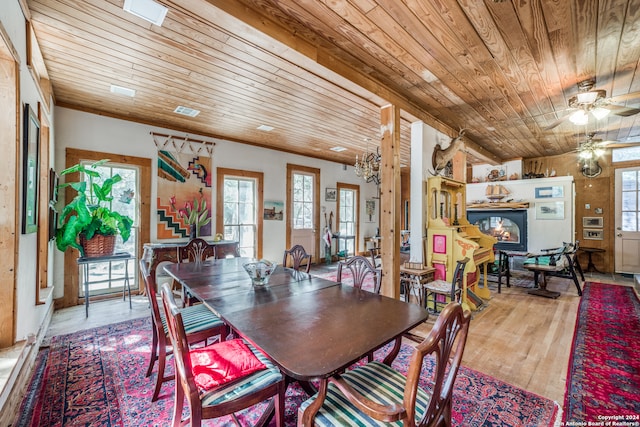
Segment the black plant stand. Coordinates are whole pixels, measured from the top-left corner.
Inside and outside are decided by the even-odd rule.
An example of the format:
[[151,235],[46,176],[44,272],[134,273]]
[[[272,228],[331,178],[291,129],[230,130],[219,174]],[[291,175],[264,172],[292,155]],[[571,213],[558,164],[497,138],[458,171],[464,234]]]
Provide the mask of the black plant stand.
[[125,252],[120,252],[112,255],[99,257],[81,257],[77,259],[78,265],[82,267],[83,271],[82,275],[85,300],[85,307],[86,317],[88,317],[89,296],[89,292],[88,288],[89,284],[89,268],[90,264],[105,262],[121,261],[125,261],[125,278],[124,276],[125,285],[123,288],[123,300],[126,300],[126,291],[128,291],[130,309],[132,308],[130,283],[128,273],[128,261],[136,258],[132,254]]

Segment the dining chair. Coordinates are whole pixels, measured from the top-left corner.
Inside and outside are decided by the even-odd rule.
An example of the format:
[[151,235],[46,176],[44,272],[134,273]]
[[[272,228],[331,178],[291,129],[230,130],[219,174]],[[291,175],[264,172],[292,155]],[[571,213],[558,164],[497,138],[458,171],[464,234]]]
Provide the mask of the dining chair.
[[345,261],[338,262],[337,279],[338,282],[342,282],[342,275],[343,269],[348,269],[351,273],[354,288],[355,287],[361,289],[367,277],[371,275],[374,283],[372,292],[378,294],[380,291],[382,273],[380,269],[374,267],[366,257],[359,255],[351,257]]
[[[299,425],[310,426],[334,426],[337,419],[341,425],[356,424],[360,426],[380,426],[392,422],[402,421],[404,426],[450,426],[453,388],[466,344],[470,319],[470,311],[463,312],[462,305],[453,301],[444,308],[427,337],[415,347],[406,376],[387,365],[377,361],[368,363],[330,378],[325,399],[312,421],[312,414],[314,407],[309,408],[315,401],[318,394],[303,402],[298,413]],[[427,383],[429,388],[423,388]]]
[[[205,240],[200,238],[193,238],[186,245],[178,249],[178,262],[203,262],[210,258],[216,258],[216,246],[209,243]],[[184,306],[192,305],[198,301],[188,293],[186,290],[175,281],[173,283],[173,288],[175,292],[180,294]]]
[[[305,272],[309,273],[311,265],[311,255],[307,253],[303,246],[299,245],[295,245],[290,249],[284,251],[283,266],[286,267],[289,265],[289,259],[291,259],[291,266],[294,270],[299,271],[303,267],[305,268]],[[303,263],[306,261],[306,264]]]
[[204,261],[209,258],[216,258],[216,246],[209,244],[206,240],[199,238],[193,238],[184,246],[179,248],[178,253],[178,262],[195,262]]
[[[270,416],[271,409],[275,409],[276,426],[280,427],[284,425],[285,378],[267,357],[250,344],[242,339],[234,339],[197,348],[190,348],[184,320],[184,312],[177,307],[169,285],[164,283],[161,292],[173,351],[177,378],[175,384],[175,399],[172,423],[174,427],[183,425],[200,426],[202,419],[216,418],[231,414],[238,425],[240,425],[234,413],[273,397],[272,403],[268,406],[261,418],[266,419]],[[188,420],[181,420],[185,397],[188,403],[189,415]]]
[[[156,361],[158,361],[158,371],[152,401],[157,401],[162,384],[173,379],[173,375],[165,375],[166,360],[167,358],[168,330],[165,313],[159,307],[155,280],[151,276],[147,262],[142,258],[139,262],[140,271],[146,286],[146,292],[151,310],[152,326],[152,339],[151,352],[146,377],[150,376]],[[220,341],[224,341],[231,331],[220,318],[215,315],[203,304],[199,304],[181,309],[185,329],[189,343],[197,343],[218,336]]]
[[369,249],[372,265],[376,268],[382,268],[382,261],[381,252],[380,248],[375,247]]
[[465,258],[456,262],[456,266],[452,278],[450,282],[443,279],[439,279],[422,284],[424,299],[423,303],[426,308],[428,305],[430,295],[433,297],[433,312],[439,313],[438,306],[443,306],[450,302],[456,301],[459,302],[463,287],[464,273],[466,265],[469,261],[468,257]]

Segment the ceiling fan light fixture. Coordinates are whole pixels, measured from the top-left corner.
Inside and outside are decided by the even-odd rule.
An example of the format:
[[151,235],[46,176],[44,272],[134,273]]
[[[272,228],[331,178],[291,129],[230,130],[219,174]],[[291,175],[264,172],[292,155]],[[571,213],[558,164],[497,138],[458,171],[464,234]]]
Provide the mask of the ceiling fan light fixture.
[[608,109],[600,107],[595,107],[591,112],[597,120],[600,120],[606,117],[611,112]]
[[583,104],[590,104],[596,101],[596,100],[598,96],[598,92],[596,91],[589,91],[591,92],[587,92],[579,93],[577,95],[577,99],[578,103]]
[[573,124],[578,125],[586,125],[588,122],[588,116],[585,111],[581,110],[579,110],[573,113],[572,113],[569,119]]
[[593,157],[593,153],[592,151],[587,149],[587,150],[582,151],[579,153],[579,157],[586,160],[590,159]]

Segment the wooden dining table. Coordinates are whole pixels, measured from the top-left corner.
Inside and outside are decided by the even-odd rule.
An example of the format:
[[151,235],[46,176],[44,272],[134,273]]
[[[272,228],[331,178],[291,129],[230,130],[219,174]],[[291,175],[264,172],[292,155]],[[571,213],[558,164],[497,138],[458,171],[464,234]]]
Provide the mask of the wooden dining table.
[[[255,260],[247,258],[229,258],[195,263],[172,264],[164,266],[164,270],[183,286],[184,290],[201,301],[232,328],[234,332],[262,350],[290,380],[298,380],[308,393],[316,392],[310,385],[311,380],[320,380],[318,403],[324,400],[328,378],[341,372],[373,351],[391,342],[395,343],[383,361],[390,364],[399,352],[403,334],[428,319],[428,313],[424,308],[301,272],[278,266],[265,286],[254,286],[242,265]],[[304,418],[313,419],[314,413]]]

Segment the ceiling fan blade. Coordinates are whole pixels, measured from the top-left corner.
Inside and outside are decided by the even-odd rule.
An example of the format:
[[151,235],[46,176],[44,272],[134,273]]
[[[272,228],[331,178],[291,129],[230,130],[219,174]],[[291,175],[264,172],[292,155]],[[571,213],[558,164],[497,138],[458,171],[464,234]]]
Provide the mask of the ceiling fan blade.
[[615,105],[607,105],[603,107],[609,110],[610,110],[612,114],[614,114],[618,116],[626,117],[634,115],[638,113],[640,113],[640,108],[636,108],[626,107]]
[[557,119],[549,125],[542,129],[545,131],[548,131],[558,126],[569,119],[570,115],[565,115],[565,116],[558,119]]
[[615,96],[608,98],[607,102],[622,102],[626,101],[630,99],[640,99],[640,91],[636,92],[632,92],[627,94]]
[[604,145],[603,148],[624,148],[640,146],[640,142],[635,142],[637,143],[612,143]]

